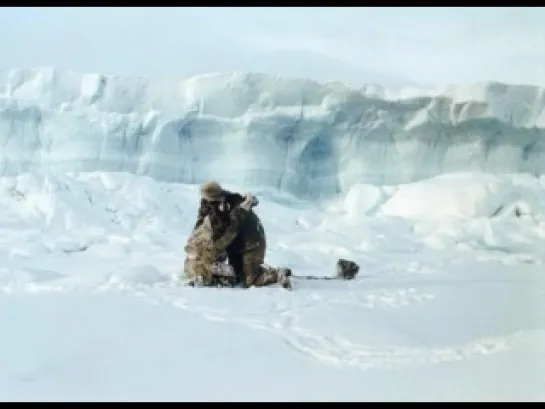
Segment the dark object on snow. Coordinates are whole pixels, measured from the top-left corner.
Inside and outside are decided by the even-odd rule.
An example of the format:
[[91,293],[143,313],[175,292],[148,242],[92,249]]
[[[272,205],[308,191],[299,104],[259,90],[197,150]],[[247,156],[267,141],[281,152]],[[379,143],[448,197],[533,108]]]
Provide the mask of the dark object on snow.
[[292,275],[292,270],[289,268],[278,268],[277,271],[277,280],[280,285],[285,289],[291,290],[292,286],[290,278]]
[[300,275],[293,275],[293,277],[297,279],[314,280],[337,280],[341,277],[331,276],[322,276],[304,275],[306,276]]
[[298,279],[315,280],[350,280],[355,278],[358,273],[360,268],[358,264],[352,261],[343,259],[339,259],[337,262],[336,272],[336,276],[315,276],[309,275],[305,276],[299,275],[292,275],[293,277]]
[[341,279],[350,280],[355,278],[360,269],[359,265],[352,261],[344,259],[339,259],[337,262],[337,277]]

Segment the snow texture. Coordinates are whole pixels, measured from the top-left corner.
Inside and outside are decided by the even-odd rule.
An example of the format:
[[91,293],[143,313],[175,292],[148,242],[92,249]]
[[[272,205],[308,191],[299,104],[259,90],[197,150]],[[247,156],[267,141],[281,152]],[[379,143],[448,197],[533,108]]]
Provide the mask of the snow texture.
[[[545,395],[545,181],[544,175],[545,100],[544,89],[493,83],[430,90],[366,86],[360,89],[260,74],[210,74],[174,82],[157,79],[71,73],[42,68],[10,71],[0,77],[0,401],[544,401]],[[206,179],[217,179],[230,189],[258,194],[257,212],[267,232],[267,265],[290,268],[296,276],[333,276],[338,258],[353,260],[362,268],[352,281],[293,279],[293,292],[276,286],[246,289],[191,288],[182,285],[183,248],[195,222],[199,200],[197,184]]]
[[294,279],[293,292],[277,287],[242,289],[188,288],[179,282],[184,256],[182,249],[195,220],[198,202],[198,186],[159,182],[148,177],[125,173],[36,173],[0,178],[0,401],[481,401],[544,401],[545,389],[545,180],[526,175],[450,174],[408,185],[381,187],[356,184],[345,197],[328,202],[310,204],[276,193],[276,199],[261,195],[257,211],[268,233],[268,264],[291,267],[295,275],[334,275],[337,258],[353,259],[362,267],[358,276],[349,282]]
[[489,83],[437,89],[387,88],[371,85],[358,89],[335,83],[322,84],[308,80],[261,74],[225,73],[203,75],[179,81],[165,81],[155,78],[132,78],[98,74],[81,74],[44,68],[4,72],[0,82],[0,174],[12,176],[28,171],[119,171],[152,176],[155,180],[195,183],[208,179],[278,190],[304,198],[330,197],[338,193],[346,193],[354,184],[392,185],[417,181],[445,173],[475,171],[498,173],[527,172],[538,175],[545,172],[545,88]]

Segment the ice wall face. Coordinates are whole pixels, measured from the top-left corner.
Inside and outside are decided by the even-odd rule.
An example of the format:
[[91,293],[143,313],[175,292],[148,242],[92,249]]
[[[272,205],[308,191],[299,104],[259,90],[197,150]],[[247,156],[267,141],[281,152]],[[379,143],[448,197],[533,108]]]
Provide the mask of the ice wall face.
[[545,90],[537,87],[508,85],[493,83],[437,90],[365,88],[357,90],[338,84],[320,84],[311,81],[256,74],[217,74],[200,76],[177,82],[143,78],[127,78],[94,74],[85,75],[48,69],[7,72],[0,81],[0,173],[10,175],[29,170],[124,171],[146,174],[160,180],[198,182],[211,178],[240,185],[276,188],[304,197],[328,196],[347,189],[355,183],[394,184],[413,181],[451,171],[531,172],[545,174]]

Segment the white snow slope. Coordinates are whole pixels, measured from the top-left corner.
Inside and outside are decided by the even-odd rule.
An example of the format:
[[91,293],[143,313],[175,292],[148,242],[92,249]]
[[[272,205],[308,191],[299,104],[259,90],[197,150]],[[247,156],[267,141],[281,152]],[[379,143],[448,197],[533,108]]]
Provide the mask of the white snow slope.
[[[453,100],[434,95],[415,97],[417,90],[368,89],[349,92],[337,84],[325,86],[306,81],[256,75],[210,75],[175,83],[32,70],[9,73],[0,87],[0,127],[2,172],[0,187],[0,401],[405,401],[409,400],[542,401],[545,397],[545,178],[531,174],[542,169],[543,89],[490,84],[470,89],[470,99],[464,101],[462,88],[438,90]],[[252,190],[261,198],[257,211],[268,235],[267,263],[291,267],[296,275],[332,275],[338,258],[352,259],[362,266],[357,279],[348,282],[295,279],[293,292],[279,288],[203,289],[184,287],[179,278],[184,257],[183,246],[195,221],[199,196],[195,182],[214,177],[241,192]],[[532,170],[527,174],[491,174],[498,171]],[[329,200],[307,201],[304,196],[321,196]]]
[[263,74],[216,74],[204,75],[177,82],[146,78],[129,78],[96,74],[80,74],[43,68],[11,71],[0,76],[0,175],[15,175],[23,171],[51,170],[90,171],[121,171],[149,175],[158,180],[196,183],[213,177],[223,182],[275,188],[303,197],[327,197],[347,190],[355,183],[394,184],[416,181],[447,172],[471,171],[544,173],[545,169],[545,90],[537,87],[491,83],[434,90],[388,89],[372,86],[352,90],[338,83],[327,84]]
[[360,263],[361,271],[356,280],[344,282],[295,279],[292,293],[280,288],[224,289],[183,287],[176,278],[184,261],[182,249],[197,213],[198,186],[158,182],[144,175],[97,173],[32,173],[0,178],[0,335],[0,401],[64,400],[165,401],[401,401],[408,400],[543,401],[545,396],[545,180],[529,176],[497,176],[482,174],[454,174],[400,187],[355,186],[343,200],[313,205],[283,196],[262,195],[257,211],[268,233],[268,263],[292,267],[295,274],[333,275],[336,259],[347,258]]

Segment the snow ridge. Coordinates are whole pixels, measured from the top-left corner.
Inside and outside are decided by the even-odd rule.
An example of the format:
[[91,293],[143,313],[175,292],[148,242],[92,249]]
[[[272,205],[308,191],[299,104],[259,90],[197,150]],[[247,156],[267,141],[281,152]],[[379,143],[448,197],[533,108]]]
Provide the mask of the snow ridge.
[[322,84],[309,80],[261,74],[231,73],[208,74],[177,81],[165,81],[155,78],[133,78],[110,75],[63,72],[48,67],[0,73],[0,175],[10,176],[29,171],[122,171],[148,175],[158,180],[194,183],[213,178],[224,183],[278,189],[300,197],[318,198],[346,192],[357,183],[385,185],[413,182],[444,173],[474,171],[501,173],[525,172],[541,175],[545,170],[545,88],[488,83],[428,90],[409,88],[385,88],[371,85],[356,89],[337,83]]

